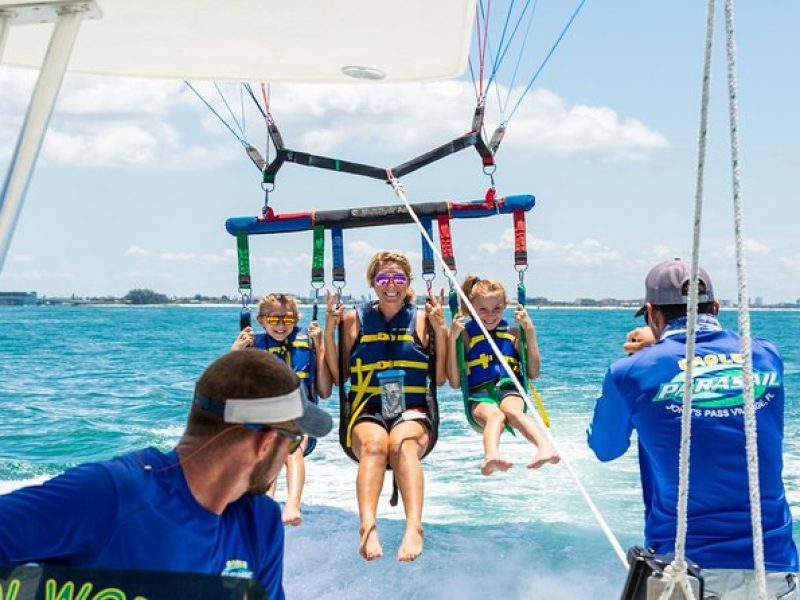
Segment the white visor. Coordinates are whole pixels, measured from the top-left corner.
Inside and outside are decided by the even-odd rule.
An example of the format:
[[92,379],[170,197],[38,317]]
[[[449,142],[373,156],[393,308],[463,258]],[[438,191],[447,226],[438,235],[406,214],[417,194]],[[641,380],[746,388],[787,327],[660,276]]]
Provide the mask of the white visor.
[[303,385],[289,393],[281,396],[256,399],[229,399],[225,402],[224,421],[231,423],[277,423],[296,420],[304,414],[304,400]]

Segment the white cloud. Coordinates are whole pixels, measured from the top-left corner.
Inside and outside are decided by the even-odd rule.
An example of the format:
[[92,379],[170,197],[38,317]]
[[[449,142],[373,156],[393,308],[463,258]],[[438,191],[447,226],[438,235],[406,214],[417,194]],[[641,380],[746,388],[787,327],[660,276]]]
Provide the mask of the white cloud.
[[531,93],[512,122],[504,142],[506,148],[531,151],[537,153],[554,152],[561,155],[590,154],[613,160],[634,160],[644,158],[649,150],[668,147],[668,142],[664,135],[650,129],[634,118],[623,117],[609,107],[595,107],[583,105],[568,106],[566,101],[551,91],[540,90]]
[[621,256],[619,252],[605,246],[595,239],[588,238],[576,243],[567,245],[565,259],[568,264],[578,267],[589,268],[599,267],[611,262],[619,260]]
[[[43,160],[90,167],[137,166],[148,165],[170,169],[225,162],[242,158],[237,146],[223,126],[193,94],[175,82],[76,75],[67,76],[45,144]],[[364,86],[288,84],[273,87],[271,106],[288,146],[314,153],[345,155],[352,145],[391,150],[394,164],[461,135],[470,127],[475,100],[471,83],[461,81]],[[591,155],[606,160],[640,160],[651,151],[669,145],[665,137],[634,118],[621,115],[611,107],[570,104],[552,91],[538,90],[529,94],[512,120],[501,150],[524,154]],[[0,158],[10,155],[33,83],[32,72],[16,69],[0,69],[0,106],[5,107],[0,120]],[[263,120],[252,103],[245,99],[247,137],[260,146],[264,135]],[[210,83],[196,87],[235,130],[234,120]],[[223,90],[236,119],[241,120],[239,90],[237,85],[224,85]],[[499,119],[494,101],[487,106],[486,123],[490,133]],[[214,140],[199,144],[184,142],[194,132],[214,136]]]
[[665,261],[680,256],[680,252],[674,248],[665,244],[656,244],[650,248],[648,253],[652,261]]
[[70,280],[75,279],[74,273],[66,271],[31,270],[30,270],[28,271],[21,271],[10,273],[3,273],[10,279],[25,281],[35,281]]
[[[617,261],[622,257],[619,252],[604,245],[596,239],[588,238],[578,242],[564,243],[558,243],[554,241],[535,238],[528,233],[527,240],[529,255],[529,260],[546,260],[550,262],[562,262],[573,267],[584,268],[593,268]],[[500,252],[510,252],[514,247],[514,233],[512,228],[507,228],[502,233],[498,242],[484,242],[478,246],[478,250],[488,255],[494,255]]]
[[179,252],[162,252],[158,254],[158,259],[165,262],[179,262],[203,264],[224,264],[233,262],[233,251],[227,250],[219,254],[213,253]]
[[360,259],[369,260],[378,250],[377,248],[368,242],[361,240],[346,243],[347,252],[347,256],[356,260]]
[[795,254],[791,255],[787,255],[781,256],[777,259],[781,262],[780,263],[790,268],[800,271],[800,254]]
[[150,256],[151,252],[137,245],[132,245],[124,252],[124,256]]
[[8,257],[9,262],[23,263],[27,263],[32,262],[35,260],[33,256],[29,255],[22,254],[10,253]]
[[159,141],[153,133],[147,131],[138,124],[117,122],[115,123],[89,126],[84,132],[74,133],[56,130],[49,131],[44,146],[44,159],[53,163],[93,167],[124,165],[142,165],[154,162]]
[[102,115],[142,115],[165,116],[172,107],[182,103],[183,84],[171,81],[140,79],[99,77],[82,75],[73,75],[66,78],[58,104],[58,110],[66,114],[95,116]]
[[[229,264],[234,262],[235,254],[233,250],[229,249],[224,250],[220,253],[203,253],[182,251],[174,252],[162,252],[156,253],[137,245],[132,245],[124,252],[124,256],[148,257],[157,261],[171,263],[215,264]],[[151,273],[151,271],[138,271],[135,273],[146,274]]]
[[[755,257],[768,255],[771,251],[769,247],[762,243],[752,238],[747,238],[742,241],[746,256]],[[735,256],[735,245],[731,243],[726,246],[725,251],[725,256],[729,258]]]
[[275,255],[265,255],[257,257],[255,260],[260,263],[270,267],[283,268],[292,268],[300,266],[310,268],[311,264],[311,255],[307,253],[291,253],[293,254]]
[[[227,143],[189,144],[174,123],[189,101],[180,83],[137,79],[113,78],[82,75],[67,75],[50,126],[44,141],[42,162],[87,167],[150,166],[162,169],[180,169],[226,163],[239,156],[236,146]],[[0,68],[0,106],[4,107],[0,120],[0,161],[9,157],[17,139],[36,75],[29,70]],[[199,115],[202,108],[196,98],[191,108]],[[218,123],[215,132],[221,134]]]
[[[346,141],[379,144],[405,151],[438,145],[458,136],[469,127],[474,106],[474,93],[469,82],[450,81],[441,83],[421,83],[374,86],[318,86],[294,84],[274,87],[273,111],[279,123],[303,120],[305,132],[300,140],[303,148],[314,152],[329,152]],[[554,92],[540,90],[529,94],[512,121],[502,147],[524,152],[569,154],[590,153],[609,159],[640,159],[650,150],[668,146],[667,139],[660,133],[652,130],[636,119],[621,116],[611,108],[580,105],[570,106]],[[488,104],[486,122],[491,131],[499,119],[493,104]]]

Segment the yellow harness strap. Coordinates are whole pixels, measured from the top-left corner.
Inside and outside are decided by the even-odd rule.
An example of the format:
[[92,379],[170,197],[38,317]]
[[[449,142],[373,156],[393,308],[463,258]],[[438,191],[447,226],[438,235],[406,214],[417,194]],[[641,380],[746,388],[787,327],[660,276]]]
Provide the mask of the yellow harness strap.
[[[352,370],[358,375],[358,380],[355,389],[355,396],[352,403],[352,412],[347,426],[346,439],[346,445],[348,448],[352,447],[352,429],[356,420],[361,413],[371,397],[366,395],[373,374],[376,369],[364,369],[361,359],[357,359],[356,364]],[[366,377],[362,376],[364,371],[366,371]]]
[[[495,360],[495,356],[491,354],[482,353],[478,358],[467,362],[466,365],[468,374],[472,369],[474,367],[479,366],[484,369],[488,368],[489,363]],[[519,361],[512,357],[504,357],[512,369],[517,365]]]

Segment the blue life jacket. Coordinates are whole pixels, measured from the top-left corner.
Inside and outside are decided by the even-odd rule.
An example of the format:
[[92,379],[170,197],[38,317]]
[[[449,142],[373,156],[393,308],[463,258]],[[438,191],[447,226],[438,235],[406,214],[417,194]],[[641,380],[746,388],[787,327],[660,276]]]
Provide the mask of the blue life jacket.
[[388,322],[372,303],[366,302],[357,307],[357,315],[360,325],[360,331],[354,343],[350,358],[350,389],[348,393],[348,402],[360,404],[366,396],[368,402],[360,412],[379,412],[381,407],[380,400],[380,387],[376,376],[379,371],[402,368],[405,372],[404,387],[406,408],[428,408],[427,397],[427,378],[430,358],[416,333],[417,309],[416,305],[408,303]]
[[[468,387],[472,389],[486,383],[495,382],[507,376],[506,371],[497,360],[489,343],[475,320],[470,320],[466,325],[467,340],[465,346],[465,358]],[[502,319],[495,329],[489,332],[496,345],[515,374],[520,375],[519,353],[514,346],[515,337],[509,330],[508,323]]]
[[306,330],[296,325],[285,340],[280,342],[265,333],[255,334],[254,339],[255,348],[265,350],[284,361],[294,371],[305,387],[308,399],[317,404],[318,398],[314,384],[315,374],[315,364],[314,353]]
[[[284,341],[279,342],[266,333],[254,335],[254,348],[265,350],[283,360],[295,373],[304,385],[307,398],[315,404],[320,403],[316,388],[316,363],[315,354],[306,330],[296,325]],[[303,456],[309,456],[316,446],[316,438],[309,436]]]

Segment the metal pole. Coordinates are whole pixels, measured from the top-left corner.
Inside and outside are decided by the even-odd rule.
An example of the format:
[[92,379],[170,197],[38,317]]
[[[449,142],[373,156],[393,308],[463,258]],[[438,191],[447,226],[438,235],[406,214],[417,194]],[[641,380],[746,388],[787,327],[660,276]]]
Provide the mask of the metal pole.
[[10,21],[14,14],[10,11],[0,9],[0,63],[2,63],[2,58],[5,44],[10,27]]
[[83,3],[61,7],[28,109],[0,196],[0,273],[3,267],[33,169],[35,165],[61,84],[84,13],[88,9]]

